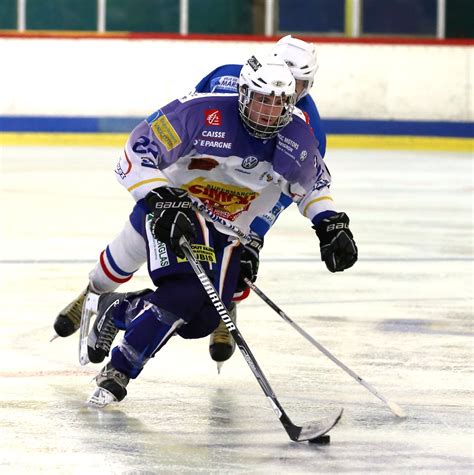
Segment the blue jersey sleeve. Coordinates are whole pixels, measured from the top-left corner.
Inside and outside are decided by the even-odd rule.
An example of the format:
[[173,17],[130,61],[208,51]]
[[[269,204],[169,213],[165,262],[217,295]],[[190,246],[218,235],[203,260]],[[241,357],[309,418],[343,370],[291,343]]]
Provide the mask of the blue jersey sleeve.
[[283,193],[282,193],[279,198],[278,202],[274,206],[271,211],[261,216],[256,217],[252,222],[250,226],[251,231],[262,237],[266,234],[276,221],[280,214],[285,209],[293,202],[291,198]]
[[195,91],[201,93],[238,93],[238,81],[242,67],[242,65],[232,64],[220,66],[212,71],[199,82],[195,87]]
[[310,125],[313,129],[315,136],[319,143],[318,148],[322,157],[324,158],[326,150],[326,136],[320,117],[317,107],[314,101],[310,95],[306,95],[295,105],[308,115]]

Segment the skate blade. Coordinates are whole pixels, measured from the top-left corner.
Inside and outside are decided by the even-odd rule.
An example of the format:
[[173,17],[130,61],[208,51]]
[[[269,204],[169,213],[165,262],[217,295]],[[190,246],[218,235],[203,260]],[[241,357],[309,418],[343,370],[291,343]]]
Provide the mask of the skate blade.
[[86,296],[84,304],[82,309],[80,329],[79,342],[79,361],[82,366],[86,365],[90,362],[88,354],[88,350],[87,343],[89,332],[90,322],[93,316],[97,314],[97,309],[98,305],[99,295],[92,292],[89,292]]
[[101,387],[97,387],[86,402],[86,406],[94,408],[103,408],[114,402],[118,402],[115,396],[109,391]]
[[59,335],[55,334],[54,334],[49,341],[49,342],[53,342],[56,338],[59,338]]
[[216,362],[217,364],[217,370],[218,374],[220,374],[221,370],[222,367],[224,362],[220,361],[221,362]]

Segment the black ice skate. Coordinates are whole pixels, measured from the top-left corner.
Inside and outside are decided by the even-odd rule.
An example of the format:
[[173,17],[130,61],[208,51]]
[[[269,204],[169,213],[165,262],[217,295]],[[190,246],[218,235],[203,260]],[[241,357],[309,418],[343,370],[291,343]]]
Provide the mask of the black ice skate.
[[115,369],[110,362],[109,362],[95,378],[97,385],[97,387],[87,401],[87,405],[93,407],[102,408],[113,402],[118,402],[124,399],[127,394],[126,386],[128,385],[129,377],[123,373]]
[[[209,352],[212,359],[217,362],[217,368],[219,374],[223,363],[231,357],[235,350],[235,342],[224,322],[221,320],[218,327],[213,332],[210,337],[209,348]],[[236,304],[232,301],[228,308],[228,314],[235,323],[237,318],[236,309]]]
[[[81,325],[81,333],[79,353],[80,363],[83,365],[89,362],[96,363],[102,362],[108,355],[113,342],[119,330],[115,325],[114,320],[114,311],[123,303],[129,303],[135,298],[151,292],[150,288],[138,292],[116,293],[106,293],[99,296],[91,291],[87,295],[83,310]],[[89,333],[89,323],[93,315],[97,315],[92,328]]]
[[109,353],[113,342],[119,330],[115,325],[113,317],[114,312],[123,300],[126,294],[120,293],[107,293],[99,296],[97,305],[97,316],[93,326],[88,336],[87,345],[89,361],[93,363],[99,363],[103,361]]
[[58,315],[54,323],[54,329],[57,335],[61,337],[67,337],[71,335],[79,329],[81,320],[81,314],[85,298],[89,288],[87,287],[81,294],[64,308]]

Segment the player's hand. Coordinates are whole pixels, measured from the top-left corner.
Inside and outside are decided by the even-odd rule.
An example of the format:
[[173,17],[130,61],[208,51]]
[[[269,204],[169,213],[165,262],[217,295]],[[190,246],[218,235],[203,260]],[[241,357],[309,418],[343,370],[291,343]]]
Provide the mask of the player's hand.
[[149,192],[145,199],[148,206],[153,215],[150,225],[152,235],[158,240],[164,242],[170,246],[175,254],[179,257],[184,258],[184,254],[179,244],[179,239],[184,235],[191,243],[195,240],[197,236],[195,227],[192,220],[195,219],[195,213],[192,208],[192,203],[188,196],[186,191],[178,188],[164,187],[160,187]]
[[256,235],[254,235],[251,242],[243,246],[240,258],[240,274],[237,285],[236,292],[242,292],[248,287],[244,280],[245,277],[252,282],[256,281],[259,265],[259,253],[263,246],[263,239]]
[[352,233],[349,228],[349,218],[345,213],[341,212],[324,219],[315,226],[313,226],[320,241],[321,258],[325,263],[329,271],[334,272],[343,271],[353,265],[358,260],[358,251]]

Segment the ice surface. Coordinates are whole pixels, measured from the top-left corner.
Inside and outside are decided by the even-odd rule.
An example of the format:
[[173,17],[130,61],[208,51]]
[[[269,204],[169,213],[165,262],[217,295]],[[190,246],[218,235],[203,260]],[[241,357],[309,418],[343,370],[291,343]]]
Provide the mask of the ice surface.
[[[319,260],[318,242],[306,219],[295,208],[287,211],[267,237],[257,285],[299,325],[388,399],[396,402],[409,414],[405,420],[396,419],[387,407],[312,346],[255,295],[238,306],[238,326],[292,421],[297,425],[326,416],[339,407],[346,408],[341,422],[331,431],[331,445],[291,443],[238,350],[219,375],[208,353],[208,340],[186,341],[175,337],[150,361],[139,379],[130,383],[126,400],[105,410],[88,409],[84,403],[93,387],[89,382],[101,366],[80,367],[77,356],[78,335],[49,342],[56,313],[85,287],[89,270],[106,244],[120,230],[132,206],[132,199],[114,180],[113,169],[119,150],[78,148],[2,148],[1,153],[1,206],[0,461],[1,473],[95,474],[204,473],[473,473],[473,269],[472,158],[464,154],[366,151],[331,151],[326,158],[333,177],[333,192],[338,208],[349,213],[361,260],[350,270],[339,274],[330,274]],[[151,285],[143,270],[124,288],[135,289]]]

